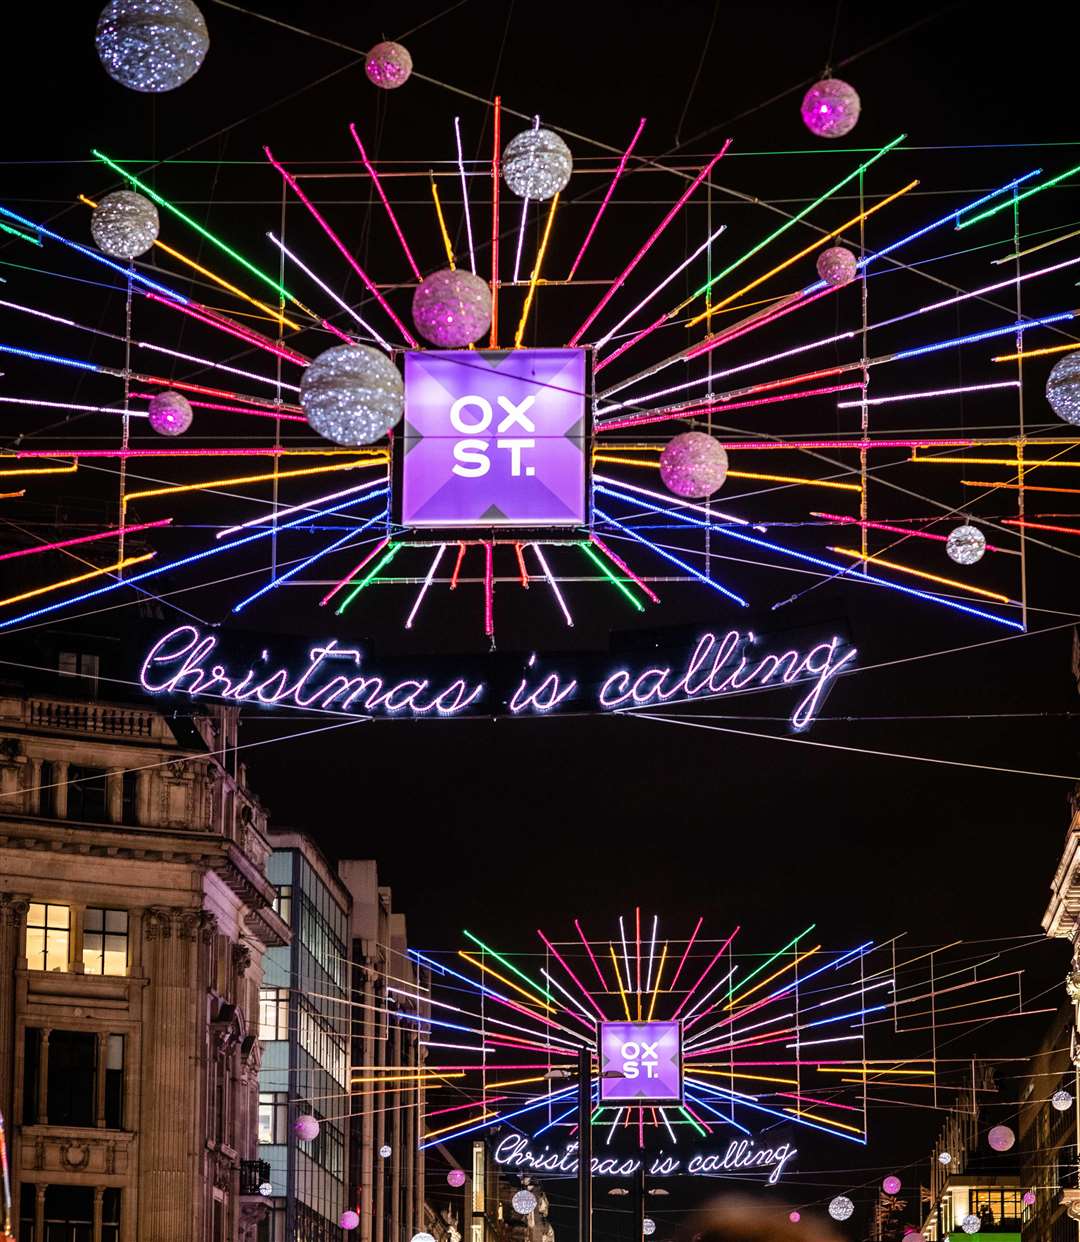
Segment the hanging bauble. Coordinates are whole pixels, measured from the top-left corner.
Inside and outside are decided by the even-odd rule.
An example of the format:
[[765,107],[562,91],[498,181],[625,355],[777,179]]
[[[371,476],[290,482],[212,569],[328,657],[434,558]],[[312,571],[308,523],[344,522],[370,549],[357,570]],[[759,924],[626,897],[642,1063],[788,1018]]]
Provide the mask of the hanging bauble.
[[200,68],[209,46],[209,37],[204,16],[192,0],[110,0],[99,17],[95,41],[99,57],[110,78],[131,89],[148,93],[160,93],[173,90],[187,82]]
[[402,44],[391,41],[384,41],[374,46],[367,55],[365,63],[365,72],[369,80],[377,87],[387,90],[396,89],[404,84],[412,73],[413,65],[411,55]]
[[961,1227],[964,1232],[968,1234],[973,1234],[979,1232],[981,1225],[981,1221],[979,1217],[970,1213],[964,1217],[961,1222]]
[[819,255],[816,265],[817,275],[831,287],[841,287],[851,282],[857,274],[857,261],[855,256],[847,247],[835,246],[825,250]]
[[573,167],[572,155],[566,143],[554,132],[541,128],[533,128],[520,133],[511,140],[502,153],[502,173],[507,186],[520,197],[543,201],[548,200],[567,186]]
[[973,565],[983,558],[986,547],[986,540],[982,532],[975,526],[966,523],[954,528],[949,534],[946,541],[946,554],[954,562],[960,565]]
[[320,1132],[320,1123],[315,1116],[308,1114],[300,1114],[293,1123],[293,1132],[300,1141],[310,1142],[317,1138]]
[[951,1153],[947,1151],[941,1151],[937,1157],[940,1164],[947,1166],[951,1163],[952,1159]]
[[436,1242],[435,1238],[429,1233],[425,1231],[420,1231],[413,1235],[410,1242]]
[[656,1233],[656,1222],[652,1219],[648,1217],[644,1217],[642,1224],[642,1231],[644,1236],[649,1237]]
[[189,429],[193,420],[193,412],[189,400],[180,393],[173,390],[167,390],[153,396],[150,400],[148,408],[148,420],[152,429],[159,434],[172,437],[181,435]]
[[1052,1095],[1051,1100],[1052,1105],[1057,1111],[1064,1112],[1068,1110],[1073,1104],[1073,1096],[1067,1091],[1062,1089],[1057,1091]]
[[343,1230],[350,1231],[356,1229],[360,1222],[359,1214],[350,1209],[342,1212],[339,1218],[339,1225]]
[[896,1175],[888,1175],[883,1179],[882,1186],[883,1191],[889,1195],[895,1195],[901,1190],[901,1180]]
[[794,1210],[789,1213],[788,1218],[791,1223],[798,1223],[801,1219],[801,1214],[796,1210]]
[[118,191],[105,196],[93,210],[91,217],[91,234],[95,244],[102,252],[113,257],[127,260],[139,257],[151,249],[159,234],[159,215],[156,207],[150,200],[139,194],[127,191]]
[[514,1211],[522,1215],[527,1215],[533,1212],[537,1206],[537,1198],[530,1190],[522,1189],[514,1193],[511,1201]]
[[847,1220],[854,1213],[854,1204],[848,1197],[841,1195],[832,1199],[828,1206],[828,1213],[834,1220],[841,1221]]
[[450,1186],[456,1188],[462,1187],[466,1181],[466,1176],[465,1172],[459,1169],[451,1169],[447,1175],[447,1181]]
[[1015,1134],[1009,1126],[999,1125],[990,1129],[987,1136],[988,1143],[992,1149],[998,1152],[1004,1152],[1009,1150],[1015,1145]]
[[340,445],[355,446],[370,444],[384,436],[400,419],[403,411],[404,387],[400,373],[389,358],[374,348],[361,345],[334,346],[318,355],[302,374],[300,390],[301,405],[309,423],[321,436]]
[[1056,415],[1064,421],[1076,426],[1080,426],[1080,351],[1068,353],[1055,364],[1048,377],[1046,388],[1046,396]]
[[475,342],[489,330],[492,316],[492,302],[490,288],[483,279],[469,271],[444,269],[425,278],[416,288],[413,299],[412,314],[417,330],[425,339],[442,348],[463,348]]
[[710,496],[724,484],[728,468],[728,456],[722,445],[710,436],[701,432],[687,432],[678,435],[668,442],[660,456],[660,476],[667,489],[678,496],[699,499]]
[[273,1193],[273,1184],[267,1180],[258,1184],[258,1193],[263,1197],[270,1197]]
[[837,78],[824,78],[808,90],[802,101],[801,110],[802,119],[807,128],[818,137],[837,138],[848,134],[858,121],[861,105],[858,93],[847,83]]
[[389,1145],[385,1145],[380,1146],[378,1153],[382,1159],[388,1159],[392,1153],[392,1149]]
[[1036,1202],[1036,1196],[1035,1192],[1029,1190],[1024,1192],[1022,1199],[1023,1206],[1033,1206]]

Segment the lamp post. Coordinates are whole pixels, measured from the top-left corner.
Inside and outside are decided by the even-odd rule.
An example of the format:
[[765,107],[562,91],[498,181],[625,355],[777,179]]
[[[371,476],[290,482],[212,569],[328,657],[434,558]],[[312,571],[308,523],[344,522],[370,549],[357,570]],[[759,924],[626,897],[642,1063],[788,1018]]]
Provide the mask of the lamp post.
[[578,1242],[591,1242],[592,1208],[592,1135],[591,1122],[592,1100],[592,1054],[590,1049],[581,1049],[578,1055],[578,1078],[579,1088],[578,1113]]

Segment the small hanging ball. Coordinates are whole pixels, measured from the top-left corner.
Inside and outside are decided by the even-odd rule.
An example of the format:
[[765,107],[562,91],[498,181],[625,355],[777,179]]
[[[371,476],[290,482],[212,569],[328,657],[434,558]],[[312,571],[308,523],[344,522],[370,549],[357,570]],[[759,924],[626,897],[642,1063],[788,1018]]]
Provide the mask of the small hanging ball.
[[203,14],[192,0],[110,0],[99,17],[95,41],[99,58],[109,76],[122,85],[139,92],[161,93],[173,90],[187,82],[200,68],[209,46],[209,36]]
[[151,249],[159,234],[159,215],[156,207],[151,201],[140,194],[128,191],[117,191],[104,197],[93,210],[91,217],[91,235],[96,246],[105,254],[125,260],[140,257]]
[[382,1159],[388,1159],[392,1153],[392,1149],[389,1145],[385,1145],[380,1146],[378,1153]]
[[1036,1202],[1036,1195],[1034,1191],[1028,1190],[1022,1196],[1022,1203],[1026,1206],[1033,1206]]
[[404,402],[404,386],[400,373],[389,357],[373,348],[361,345],[334,346],[318,355],[302,374],[300,389],[301,404],[310,426],[326,439],[344,446],[358,446],[372,443],[384,436],[401,419]]
[[522,1215],[527,1215],[531,1213],[536,1209],[538,1201],[536,1196],[530,1191],[525,1188],[514,1193],[511,1200],[514,1211]]
[[1064,1112],[1068,1110],[1073,1104],[1073,1096],[1067,1091],[1062,1089],[1057,1091],[1052,1095],[1051,1100],[1052,1105],[1057,1111]]
[[808,90],[802,101],[801,113],[804,124],[816,136],[826,138],[837,138],[845,136],[853,129],[859,118],[861,107],[859,95],[851,85],[837,78],[827,78],[818,82]]
[[888,1175],[883,1179],[882,1188],[887,1195],[895,1195],[901,1190],[901,1180],[896,1175]]
[[964,1232],[968,1234],[973,1234],[979,1232],[981,1225],[980,1217],[970,1214],[964,1217],[961,1222],[961,1227]]
[[294,1133],[299,1140],[306,1142],[310,1142],[317,1138],[320,1132],[320,1123],[315,1116],[308,1114],[301,1114],[294,1120],[293,1127]]
[[673,493],[682,497],[700,499],[710,496],[724,484],[728,468],[727,452],[714,438],[702,432],[687,432],[676,436],[667,444],[660,456],[660,472],[663,483]]
[[460,1188],[466,1183],[466,1174],[461,1169],[451,1169],[447,1175],[447,1181],[450,1186],[454,1188]]
[[420,1231],[413,1235],[410,1242],[436,1242],[435,1238],[429,1233],[425,1231]]
[[502,153],[502,169],[504,181],[512,192],[523,198],[546,201],[565,188],[572,174],[573,162],[570,150],[562,138],[550,130],[536,128],[523,131],[512,139]]
[[1003,1152],[1010,1150],[1015,1145],[1015,1134],[1009,1126],[999,1125],[990,1129],[987,1136],[988,1143],[993,1150]]
[[356,1229],[360,1222],[359,1214],[350,1209],[342,1212],[339,1218],[339,1225],[343,1230],[350,1231]]
[[801,1219],[800,1211],[794,1210],[789,1213],[788,1218],[791,1223],[798,1223]]
[[837,1221],[844,1221],[851,1217],[854,1211],[854,1204],[850,1198],[840,1195],[832,1199],[828,1206],[828,1213],[831,1218]]
[[1055,364],[1048,377],[1046,388],[1046,396],[1055,414],[1062,420],[1075,426],[1080,426],[1080,351],[1068,353]]
[[946,1167],[951,1163],[952,1159],[951,1153],[947,1151],[941,1151],[938,1156],[938,1162]]
[[167,390],[153,396],[148,405],[150,427],[159,434],[172,437],[181,435],[189,429],[193,420],[193,412],[189,400],[180,393],[173,390]]
[[413,299],[412,314],[418,332],[429,342],[443,348],[462,348],[476,341],[489,330],[492,317],[492,302],[490,288],[484,280],[470,271],[443,269],[425,278],[416,288]]
[[981,560],[985,552],[986,546],[985,535],[976,527],[966,523],[954,528],[949,534],[946,543],[946,554],[955,563],[966,566],[974,564]]
[[413,63],[410,53],[402,44],[391,41],[384,41],[374,46],[367,55],[365,63],[365,74],[375,86],[385,90],[395,89],[403,85],[412,73]]
[[655,1221],[648,1217],[644,1217],[642,1224],[642,1231],[644,1236],[649,1237],[655,1234],[657,1226]]
[[847,247],[836,246],[825,250],[819,255],[816,266],[818,276],[832,287],[844,286],[852,281],[857,273],[857,261],[855,256]]

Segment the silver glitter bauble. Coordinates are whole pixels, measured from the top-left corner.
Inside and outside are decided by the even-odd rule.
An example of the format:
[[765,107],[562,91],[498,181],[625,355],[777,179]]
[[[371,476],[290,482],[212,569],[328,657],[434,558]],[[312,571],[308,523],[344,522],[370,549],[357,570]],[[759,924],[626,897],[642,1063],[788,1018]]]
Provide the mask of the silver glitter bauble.
[[851,85],[839,79],[827,78],[818,82],[807,91],[801,105],[802,119],[807,128],[818,137],[835,138],[844,136],[853,129],[859,118],[861,107],[859,95]]
[[979,1232],[981,1225],[980,1217],[970,1214],[965,1216],[961,1222],[961,1227],[964,1232],[968,1234],[973,1234]]
[[373,47],[367,55],[365,62],[365,73],[369,80],[377,87],[388,90],[397,88],[404,84],[412,73],[413,65],[411,55],[402,44],[390,41],[383,41]]
[[572,154],[566,144],[557,134],[545,129],[537,128],[524,131],[513,138],[502,152],[502,176],[511,191],[523,198],[545,201],[564,189],[569,181],[573,168]]
[[941,1151],[938,1156],[938,1162],[944,1166],[951,1164],[952,1158],[951,1153],[947,1151]]
[[655,1234],[657,1226],[655,1221],[648,1217],[644,1217],[642,1223],[642,1232],[645,1237],[649,1237]]
[[388,1145],[382,1145],[379,1149],[378,1153],[381,1158],[386,1159],[390,1157],[392,1153],[392,1148]]
[[521,1215],[527,1215],[535,1211],[538,1202],[536,1196],[530,1191],[525,1188],[514,1193],[511,1201],[514,1211]]
[[323,437],[340,445],[355,446],[370,444],[384,436],[400,419],[403,411],[404,387],[400,373],[389,358],[374,348],[361,345],[340,345],[324,351],[305,370],[301,379],[300,400],[309,424]]
[[1080,426],[1080,351],[1068,353],[1055,364],[1048,377],[1046,388],[1046,396],[1055,414],[1064,421],[1076,426]]
[[848,1197],[841,1195],[832,1199],[828,1206],[828,1213],[834,1220],[841,1221],[847,1220],[854,1213],[854,1204]]
[[138,92],[161,93],[175,89],[188,81],[200,68],[209,46],[209,37],[203,14],[192,0],[110,0],[99,17],[96,35],[97,52],[106,72],[117,82]]
[[428,341],[443,348],[461,348],[473,343],[491,328],[492,302],[490,288],[483,279],[469,271],[440,270],[425,278],[415,290],[412,308],[413,319],[419,333]]
[[830,286],[838,287],[851,283],[857,272],[857,261],[855,256],[847,247],[836,246],[825,250],[819,255],[816,265],[817,275]]
[[1051,1100],[1052,1106],[1058,1111],[1065,1112],[1073,1105],[1073,1097],[1068,1091],[1062,1090],[1058,1090],[1052,1095]]
[[190,429],[193,419],[193,412],[189,400],[180,393],[173,390],[167,390],[152,397],[148,409],[150,426],[156,433],[167,436],[178,436]]
[[420,1231],[412,1236],[411,1242],[436,1242],[435,1238],[429,1233],[425,1231]]
[[687,432],[676,436],[668,443],[661,454],[659,463],[661,478],[668,490],[679,496],[696,499],[708,497],[720,488],[725,480],[728,468],[727,452],[719,442],[703,432]]
[[159,216],[156,206],[141,194],[128,191],[117,191],[104,197],[93,210],[91,217],[91,234],[95,244],[105,254],[122,259],[133,259],[141,256],[151,249],[159,234]]
[[946,554],[955,563],[962,565],[973,565],[983,558],[986,547],[985,535],[977,528],[969,524],[964,524],[955,528],[949,533],[946,543]]

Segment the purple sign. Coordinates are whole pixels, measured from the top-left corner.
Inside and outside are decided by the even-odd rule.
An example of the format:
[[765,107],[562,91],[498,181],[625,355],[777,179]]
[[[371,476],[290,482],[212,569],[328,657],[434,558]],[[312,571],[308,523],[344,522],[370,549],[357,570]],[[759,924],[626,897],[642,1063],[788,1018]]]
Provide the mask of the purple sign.
[[405,356],[405,414],[400,442],[403,455],[401,519],[404,525],[462,527],[575,525],[586,520],[585,353],[581,350],[560,349],[407,352]]
[[605,1102],[628,1103],[657,1103],[682,1101],[681,1028],[678,1021],[653,1021],[649,1022],[606,1022],[601,1024],[600,1043],[600,1101]]

